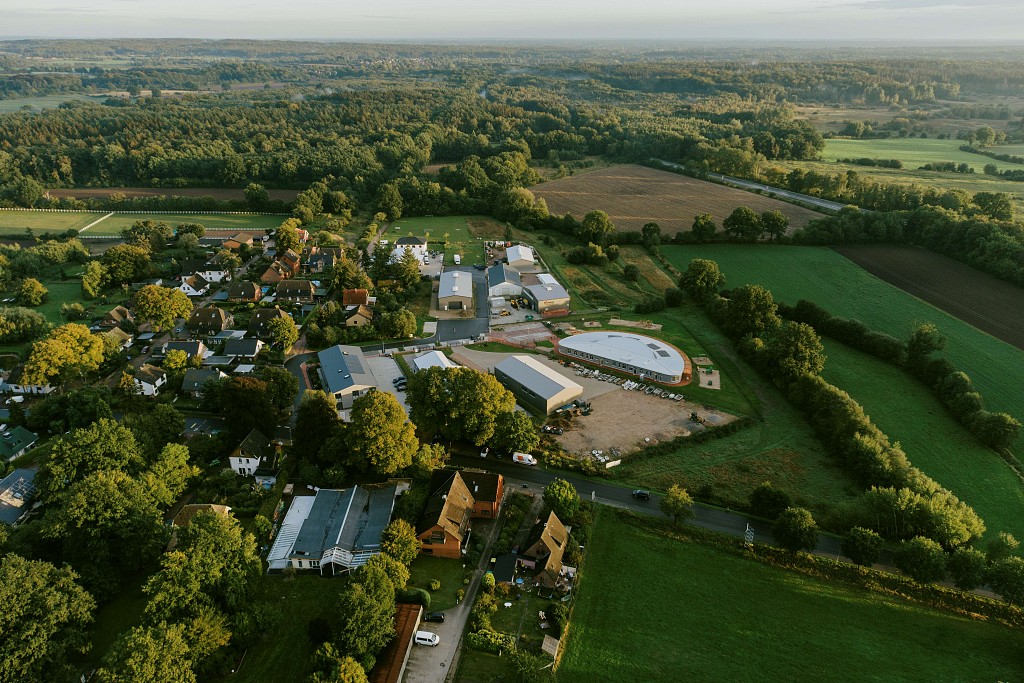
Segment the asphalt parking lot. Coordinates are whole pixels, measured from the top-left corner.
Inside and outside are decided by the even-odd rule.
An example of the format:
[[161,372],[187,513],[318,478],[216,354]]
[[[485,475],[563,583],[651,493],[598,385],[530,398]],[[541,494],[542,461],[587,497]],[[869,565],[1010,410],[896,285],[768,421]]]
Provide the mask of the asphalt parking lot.
[[394,379],[403,376],[401,369],[398,364],[391,356],[371,356],[366,358],[372,372],[377,381],[378,390],[393,394],[408,413],[410,411],[405,399],[405,392],[401,392],[396,389],[393,382]]

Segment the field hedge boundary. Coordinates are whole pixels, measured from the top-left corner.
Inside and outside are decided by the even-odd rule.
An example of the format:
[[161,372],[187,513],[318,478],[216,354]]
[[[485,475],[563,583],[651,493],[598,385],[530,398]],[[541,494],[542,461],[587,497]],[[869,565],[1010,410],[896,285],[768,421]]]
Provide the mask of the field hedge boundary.
[[674,540],[694,542],[735,556],[751,559],[773,567],[879,594],[916,603],[980,621],[992,621],[1012,629],[1024,629],[1024,609],[996,599],[933,584],[920,584],[909,578],[888,572],[805,553],[792,553],[773,546],[756,543],[746,548],[733,537],[715,531],[689,526],[679,526],[669,520],[647,516],[628,510],[616,509],[615,513],[621,521],[632,527]]

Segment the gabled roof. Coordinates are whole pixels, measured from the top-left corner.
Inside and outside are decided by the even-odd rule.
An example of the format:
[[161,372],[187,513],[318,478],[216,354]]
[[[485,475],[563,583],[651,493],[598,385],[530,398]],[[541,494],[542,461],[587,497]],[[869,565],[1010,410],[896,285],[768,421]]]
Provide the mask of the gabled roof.
[[367,304],[369,301],[369,293],[367,289],[345,289],[342,293],[342,304],[346,306],[353,305]]
[[272,454],[274,450],[269,439],[256,429],[253,429],[243,440],[238,447],[241,451],[261,459],[261,461]]
[[364,305],[359,305],[346,312],[346,320],[347,320],[358,315],[363,317],[369,320],[373,320],[374,316],[373,310]]
[[182,387],[182,391],[193,392],[200,391],[206,382],[226,377],[226,375],[219,370],[211,368],[190,368],[185,371],[183,378]]
[[488,287],[491,288],[506,283],[518,286],[522,286],[522,279],[520,273],[504,264],[497,264],[488,269],[487,275]]
[[271,308],[260,308],[250,317],[249,330],[257,330],[264,326],[275,319],[281,318],[291,320],[291,316],[286,312],[275,306]]
[[457,297],[473,298],[473,279],[470,273],[463,271],[443,271],[440,276],[438,294],[438,298]]
[[264,273],[262,277],[266,277],[271,272],[275,273],[283,278],[291,275],[291,271],[278,261],[273,261]]
[[526,286],[525,289],[536,301],[545,301],[570,298],[566,290],[559,284],[546,285],[544,284]]
[[496,502],[499,488],[503,480],[502,474],[464,470],[460,474],[468,489],[477,502],[484,502],[491,503]]
[[277,285],[276,296],[279,298],[284,297],[313,296],[316,290],[315,286],[311,280],[284,280]]
[[523,354],[508,356],[493,368],[545,400],[551,399],[567,389],[578,390],[582,393],[582,387],[577,383],[541,362],[532,356]]
[[253,338],[245,339],[231,339],[226,342],[224,349],[224,355],[231,356],[235,356],[252,357],[259,353],[264,344],[261,340]]
[[186,259],[181,264],[181,271],[182,275],[189,275],[201,272],[209,269],[207,259]]
[[188,357],[199,356],[205,356],[208,349],[203,342],[195,340],[190,340],[186,341],[170,341],[165,344],[164,349],[165,354],[173,350],[179,350],[185,352]]
[[529,246],[517,245],[516,246],[510,247],[506,250],[506,258],[509,263],[521,260],[532,262],[534,261],[534,255],[533,251]]
[[538,560],[545,560],[543,570],[555,575],[561,570],[563,554],[568,542],[569,532],[552,510],[543,526],[539,525],[533,529],[530,537],[531,541],[523,555]]
[[231,508],[228,506],[216,504],[189,504],[182,507],[174,517],[172,522],[174,526],[183,527],[187,526],[196,515],[202,513],[210,513],[225,517],[229,515]]
[[369,368],[362,351],[359,347],[338,345],[324,350],[317,354],[321,366],[320,370],[327,392],[333,394],[340,392],[355,386],[370,386],[375,385],[376,381]]
[[183,285],[187,284],[195,291],[202,291],[209,287],[210,283],[200,275],[196,274],[188,277],[183,280]]
[[38,435],[19,425],[0,433],[0,459],[6,460],[10,458],[15,454],[32,445],[38,440]]
[[137,369],[134,377],[136,381],[153,386],[156,386],[158,382],[166,381],[166,373],[163,369],[147,363]]
[[253,238],[251,234],[240,232],[233,235],[225,241],[232,240],[241,243],[245,243],[252,242]]
[[215,306],[208,306],[194,309],[191,314],[188,323],[188,328],[193,329],[200,327],[213,327],[220,330],[227,326],[229,315],[227,311]]
[[260,298],[262,294],[262,290],[260,286],[253,282],[249,281],[235,281],[228,287],[228,299],[247,299]]
[[457,367],[457,364],[450,360],[449,357],[439,350],[432,350],[424,353],[413,358],[412,364],[416,372],[432,367],[451,368]]
[[126,320],[132,320],[135,318],[128,309],[122,305],[118,305],[105,314],[104,319],[109,321],[113,321],[116,323]]
[[402,247],[427,246],[427,241],[425,238],[413,236],[404,236],[397,239],[394,243],[396,247]]
[[116,327],[103,333],[103,336],[115,340],[118,345],[123,345],[133,339],[132,335],[119,328]]
[[442,470],[434,473],[431,479],[432,494],[428,500],[424,513],[417,526],[417,533],[421,534],[435,526],[440,526],[449,534],[462,541],[462,530],[474,507],[475,501],[459,472]]
[[390,521],[395,499],[396,487],[392,486],[371,490],[357,486],[344,490],[320,489],[306,518],[303,522],[289,554],[290,557],[304,557],[321,558],[325,550],[336,547],[352,552],[376,551],[380,549],[381,534]]

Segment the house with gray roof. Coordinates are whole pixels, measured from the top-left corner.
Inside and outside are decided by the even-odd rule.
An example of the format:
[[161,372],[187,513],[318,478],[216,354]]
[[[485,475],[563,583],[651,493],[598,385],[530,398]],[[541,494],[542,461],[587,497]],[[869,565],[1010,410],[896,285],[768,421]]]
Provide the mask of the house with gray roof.
[[329,569],[331,575],[351,571],[365,564],[373,556],[381,552],[381,536],[384,529],[390,522],[394,507],[397,488],[393,486],[371,489],[354,486],[346,490],[319,489],[286,554],[291,566],[298,570],[318,570],[322,575]]
[[246,338],[242,339],[230,339],[225,342],[223,355],[237,358],[248,359],[254,359],[265,346],[264,342],[255,338]]
[[14,470],[0,482],[0,523],[11,525],[15,524],[29,509],[29,504],[36,491],[34,479],[38,470],[32,469],[20,468]]
[[259,484],[265,488],[270,488],[276,483],[278,450],[275,444],[258,430],[254,428],[229,456],[229,463],[232,470],[240,476],[253,476]]
[[208,382],[226,378],[228,376],[219,370],[214,368],[188,368],[184,373],[182,385],[182,392],[187,393],[196,398],[201,398],[204,390],[204,385]]
[[259,337],[264,338],[271,336],[271,331],[270,324],[273,320],[280,319],[292,320],[291,315],[276,306],[272,308],[260,308],[251,316],[248,329],[250,333],[254,334]]
[[487,272],[488,297],[505,297],[518,296],[522,294],[522,279],[520,273],[504,264],[500,263],[489,268]]
[[544,415],[548,415],[561,406],[581,397],[583,393],[582,386],[530,355],[512,355],[494,366],[494,376],[517,397],[517,402]]
[[167,373],[161,368],[147,363],[137,369],[133,379],[135,385],[142,395],[150,397],[159,395],[159,388],[166,384]]
[[350,409],[355,398],[366,393],[377,386],[377,382],[364,356],[361,347],[338,345],[317,353],[320,366],[318,371],[323,390],[333,396],[340,410]]
[[203,336],[213,336],[231,327],[233,323],[233,316],[227,310],[214,306],[207,306],[194,309],[191,314],[187,323],[187,328],[195,334]]

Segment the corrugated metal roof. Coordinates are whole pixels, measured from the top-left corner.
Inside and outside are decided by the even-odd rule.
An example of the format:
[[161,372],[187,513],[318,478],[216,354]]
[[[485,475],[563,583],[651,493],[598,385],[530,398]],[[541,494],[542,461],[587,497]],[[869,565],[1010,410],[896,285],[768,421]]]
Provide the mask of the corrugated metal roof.
[[671,376],[681,376],[685,370],[685,360],[676,349],[656,339],[641,335],[623,332],[588,332],[570,336],[560,341],[560,347],[631,365],[649,371]]
[[470,273],[462,271],[443,271],[440,276],[438,295],[439,299],[450,297],[458,297],[473,298],[472,276]]
[[582,387],[577,383],[559,373],[531,356],[523,355],[513,355],[499,363],[495,367],[495,371],[499,371],[524,387],[546,400],[552,398],[566,389],[570,389],[582,391]]

